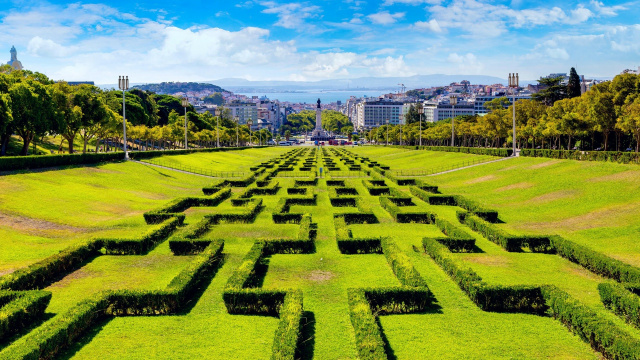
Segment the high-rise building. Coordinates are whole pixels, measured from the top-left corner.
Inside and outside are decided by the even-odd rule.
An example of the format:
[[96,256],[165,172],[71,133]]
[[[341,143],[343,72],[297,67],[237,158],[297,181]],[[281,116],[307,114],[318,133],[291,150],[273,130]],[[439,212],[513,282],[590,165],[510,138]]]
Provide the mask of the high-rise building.
[[372,101],[365,101],[356,104],[356,118],[353,122],[355,129],[366,129],[380,126],[386,124],[388,119],[389,124],[396,125],[404,123],[403,110],[403,102],[388,101],[377,99]]

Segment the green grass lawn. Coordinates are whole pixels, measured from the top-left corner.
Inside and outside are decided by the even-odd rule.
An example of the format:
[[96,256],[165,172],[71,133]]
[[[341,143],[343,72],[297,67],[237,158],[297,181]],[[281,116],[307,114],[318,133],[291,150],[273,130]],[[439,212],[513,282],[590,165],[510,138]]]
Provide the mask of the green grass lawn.
[[[501,228],[514,233],[558,234],[634,264],[640,264],[637,247],[640,168],[614,164],[519,158],[422,179],[440,186],[444,194],[462,194],[500,212]],[[201,195],[200,188],[212,180],[132,163],[122,163],[99,166],[0,176],[0,212],[0,244],[0,270],[7,272],[49,255],[81,239],[97,235],[132,237],[151,228],[142,221],[142,212],[161,206],[177,196]],[[424,313],[378,317],[392,359],[597,359],[601,356],[552,317],[485,312],[479,309],[437,264],[421,248],[422,237],[443,236],[433,224],[397,224],[375,196],[370,196],[360,179],[344,179],[347,186],[356,188],[363,206],[373,212],[380,223],[349,225],[354,237],[391,237],[409,258],[435,295],[437,307]],[[225,239],[224,260],[219,270],[183,313],[171,316],[118,317],[100,324],[58,358],[67,359],[230,359],[269,359],[277,317],[228,315],[221,296],[226,282],[256,240],[293,239],[298,235],[298,224],[274,224],[271,215],[295,179],[275,177],[281,187],[277,195],[259,195],[264,207],[252,224],[222,224],[213,226],[203,239]],[[290,211],[310,214],[318,227],[315,254],[281,254],[265,257],[266,272],[258,284],[265,289],[302,289],[304,296],[304,318],[312,324],[303,334],[304,359],[357,359],[356,341],[348,310],[347,289],[354,287],[386,287],[400,284],[382,254],[346,255],[338,251],[332,214],[357,210],[330,206],[328,183],[322,178],[313,190],[318,196],[316,206],[292,206]],[[595,287],[604,279],[556,255],[508,252],[461,225],[466,232],[475,237],[479,253],[453,255],[491,284],[554,284],[606,316],[639,339],[640,333],[603,308]],[[110,289],[163,289],[191,260],[192,256],[173,256],[166,241],[144,256],[100,256],[46,288],[54,294],[47,313],[58,313],[93,293]],[[419,169],[490,157],[367,146],[347,149],[397,169]],[[223,171],[240,171],[292,149],[273,148],[221,153],[182,155],[163,159],[185,165]],[[197,223],[207,214],[242,211],[228,200],[217,206],[185,210],[187,226]],[[430,211],[456,224],[455,207],[429,205],[414,197],[415,206],[402,208],[407,211]],[[407,187],[398,187],[408,195]]]
[[116,163],[101,165],[13,174],[0,176],[0,249],[0,275],[44,258],[81,240],[94,237],[126,237],[139,235],[148,229],[142,217],[143,212],[159,207],[175,197],[203,194],[200,189],[216,180],[132,163]]
[[250,167],[284,153],[292,149],[285,147],[270,147],[266,148],[256,148],[236,151],[214,152],[205,152],[186,155],[175,155],[158,157],[153,159],[154,162],[159,162],[168,166],[192,167],[214,171],[244,171],[248,172]]

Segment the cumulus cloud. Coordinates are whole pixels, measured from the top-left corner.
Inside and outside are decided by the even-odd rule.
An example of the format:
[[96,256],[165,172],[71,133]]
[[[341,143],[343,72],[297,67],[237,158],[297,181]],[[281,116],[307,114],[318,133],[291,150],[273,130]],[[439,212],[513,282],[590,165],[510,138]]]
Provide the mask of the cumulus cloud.
[[267,8],[261,11],[266,14],[274,14],[278,16],[278,20],[274,25],[289,29],[300,29],[305,23],[305,19],[315,17],[321,12],[321,8],[319,6],[300,3],[279,4],[272,1],[266,1],[259,4]]
[[442,30],[438,23],[436,19],[432,19],[426,22],[422,21],[415,22],[414,26],[419,29],[423,29],[431,31],[431,32],[440,33],[442,32]]
[[367,17],[372,23],[382,25],[390,25],[396,23],[400,19],[402,19],[406,14],[402,12],[394,13],[390,13],[386,11],[380,12],[368,15]]
[[483,70],[484,66],[479,62],[477,58],[473,53],[469,53],[462,55],[455,53],[450,53],[447,59],[450,63],[457,65],[458,69],[463,73],[470,74],[479,74]]
[[29,41],[27,48],[28,52],[33,55],[41,57],[59,58],[67,56],[71,53],[71,49],[66,48],[63,46],[49,39],[44,39],[38,36],[36,36]]

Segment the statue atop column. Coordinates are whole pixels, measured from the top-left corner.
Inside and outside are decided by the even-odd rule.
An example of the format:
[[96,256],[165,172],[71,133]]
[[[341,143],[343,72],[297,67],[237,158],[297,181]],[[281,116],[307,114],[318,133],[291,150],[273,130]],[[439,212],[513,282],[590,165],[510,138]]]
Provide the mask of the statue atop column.
[[11,55],[11,60],[7,63],[16,70],[22,70],[23,68],[22,64],[21,63],[17,58],[17,51],[14,46],[13,45],[10,51]]
[[314,141],[327,141],[335,138],[328,133],[329,132],[324,131],[322,127],[321,116],[322,111],[321,106],[321,100],[319,99],[317,100],[316,117],[316,123],[315,128],[312,133],[311,140]]

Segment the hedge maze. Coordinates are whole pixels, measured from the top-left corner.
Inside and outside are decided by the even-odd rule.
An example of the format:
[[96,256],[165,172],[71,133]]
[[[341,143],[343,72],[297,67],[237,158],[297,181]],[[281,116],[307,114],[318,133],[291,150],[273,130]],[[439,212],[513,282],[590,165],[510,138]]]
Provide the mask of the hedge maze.
[[[277,318],[277,328],[272,337],[271,353],[263,356],[275,359],[313,358],[306,344],[315,334],[308,330],[310,313],[304,306],[305,291],[300,288],[264,286],[272,257],[310,256],[328,250],[317,246],[319,229],[333,237],[328,239],[339,254],[355,261],[365,256],[384,257],[396,286],[349,287],[343,295],[352,331],[353,351],[361,359],[393,359],[393,345],[388,342],[378,317],[404,314],[439,313],[438,299],[409,256],[395,241],[401,236],[360,236],[357,229],[393,223],[436,227],[442,235],[424,237],[414,251],[425,255],[423,261],[434,261],[479,309],[489,312],[522,313],[554,317],[605,357],[612,359],[640,359],[640,341],[614,322],[554,285],[500,285],[485,281],[456,255],[480,252],[475,240],[482,237],[500,246],[504,251],[518,253],[537,253],[561,257],[613,282],[601,283],[598,288],[603,305],[630,325],[640,329],[640,269],[601,254],[556,235],[540,236],[515,236],[501,229],[499,213],[460,195],[439,193],[438,187],[417,178],[397,177],[389,171],[392,167],[342,148],[320,149],[301,147],[250,168],[251,174],[242,179],[215,181],[202,189],[203,196],[178,198],[143,214],[149,230],[134,238],[91,238],[28,267],[0,277],[0,346],[0,359],[28,359],[55,358],[107,319],[125,316],[168,316],[189,310],[225,263],[225,238],[218,237],[218,228],[234,224],[234,229],[263,227],[266,220],[268,227],[297,226],[296,236],[240,239],[252,245],[226,280],[221,298],[228,314],[235,316],[261,316]],[[174,256],[191,256],[191,261],[161,290],[109,290],[93,295],[49,319],[42,318],[53,295],[46,288],[81,268],[99,256],[146,256],[165,241]],[[438,210],[455,208],[457,222],[450,221]],[[199,218],[192,215],[196,208],[206,213]],[[319,223],[311,213],[323,215]],[[261,226],[255,221],[261,215]]]

